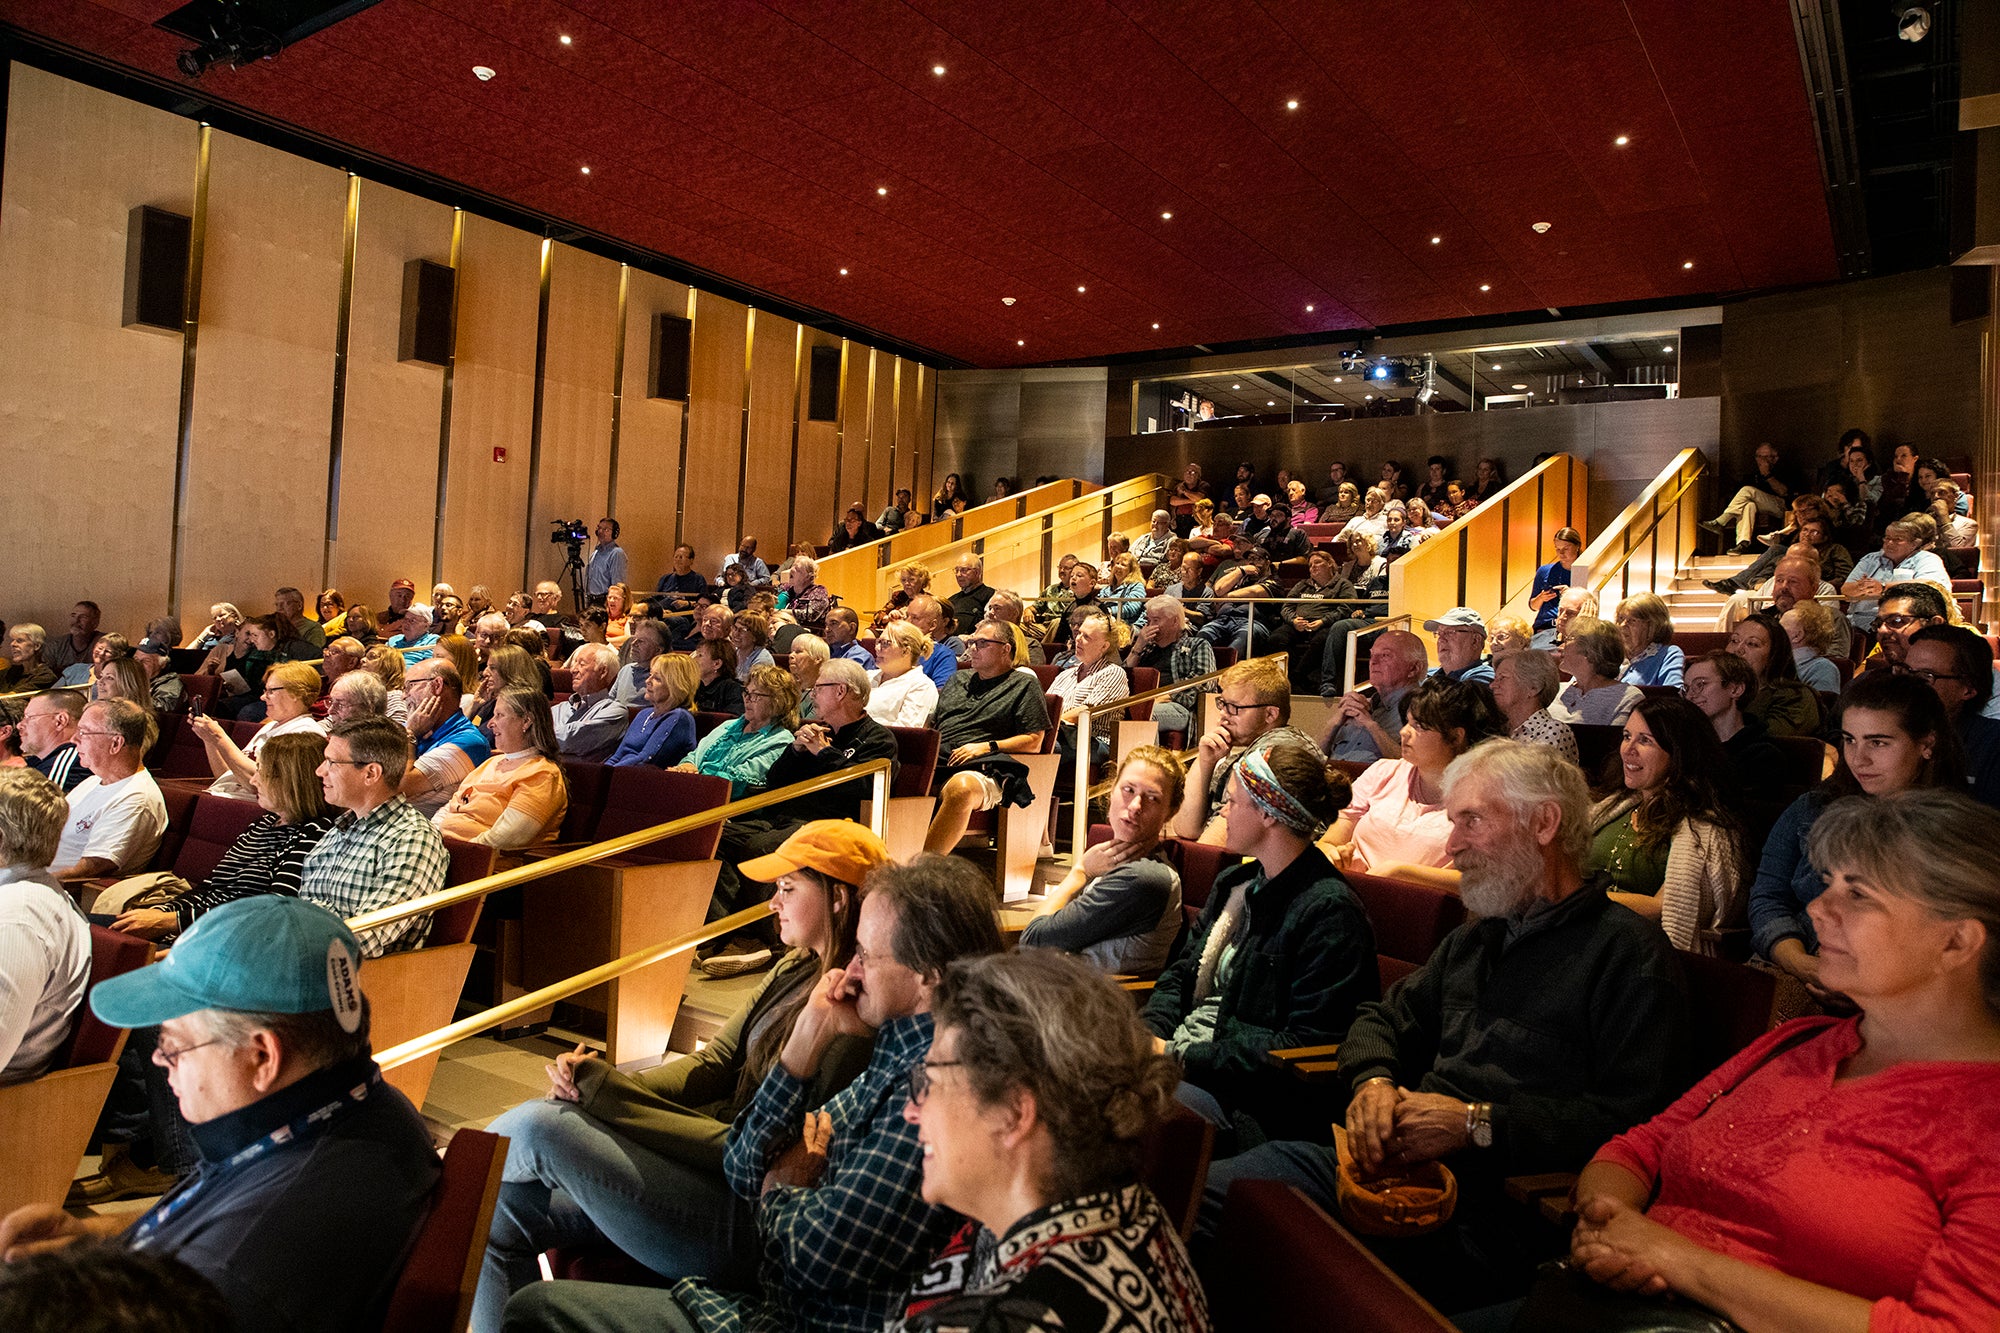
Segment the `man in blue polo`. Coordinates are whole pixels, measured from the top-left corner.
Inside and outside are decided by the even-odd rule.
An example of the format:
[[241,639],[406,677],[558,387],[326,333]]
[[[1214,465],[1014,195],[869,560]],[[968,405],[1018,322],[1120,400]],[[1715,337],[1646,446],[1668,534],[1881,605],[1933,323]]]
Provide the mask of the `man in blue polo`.
[[29,1204],[0,1221],[0,1254],[11,1260],[86,1238],[112,1239],[140,1252],[177,1259],[220,1289],[240,1329],[331,1330],[379,1326],[413,1237],[423,1220],[441,1169],[424,1124],[406,1098],[383,1080],[370,1052],[367,1002],[359,987],[360,945],[337,917],[310,902],[284,895],[262,895],[228,904],[200,918],[162,962],[102,982],[91,992],[90,1005],[101,1020],[125,1028],[159,1028],[154,1060],[163,1066],[200,1155],[199,1167],[135,1222],[128,1216],[73,1216],[56,1205]]
[[455,664],[447,657],[437,655],[408,669],[404,689],[409,706],[408,728],[415,754],[398,790],[427,819],[447,803],[465,777],[492,755],[489,741],[460,709],[463,683]]
[[1429,674],[1454,681],[1492,683],[1493,667],[1483,659],[1487,634],[1485,622],[1479,612],[1469,607],[1455,607],[1438,618],[1424,621],[1424,628],[1435,635],[1438,666]]

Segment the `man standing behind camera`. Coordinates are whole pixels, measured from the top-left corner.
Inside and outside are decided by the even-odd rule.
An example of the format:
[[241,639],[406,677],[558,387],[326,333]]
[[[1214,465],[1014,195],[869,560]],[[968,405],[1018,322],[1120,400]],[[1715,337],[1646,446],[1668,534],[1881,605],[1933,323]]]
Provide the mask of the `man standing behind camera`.
[[586,574],[586,606],[604,606],[611,585],[627,583],[627,556],[617,541],[622,528],[617,520],[607,516],[595,526],[596,544],[588,562]]

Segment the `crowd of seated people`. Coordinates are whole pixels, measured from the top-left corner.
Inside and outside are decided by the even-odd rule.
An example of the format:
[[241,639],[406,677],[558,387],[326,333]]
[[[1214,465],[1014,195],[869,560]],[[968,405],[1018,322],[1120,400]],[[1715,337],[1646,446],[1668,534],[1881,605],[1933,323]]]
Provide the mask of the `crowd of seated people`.
[[[2000,1067],[1988,931],[2000,928],[2000,880],[1966,840],[2000,833],[1993,649],[1957,621],[1948,590],[1897,565],[1822,592],[1813,517],[1776,564],[1790,605],[1747,600],[1725,651],[1683,655],[1664,604],[1644,593],[1606,608],[1550,571],[1533,624],[1438,607],[1436,667],[1416,634],[1370,632],[1363,684],[1345,693],[1325,648],[1358,589],[1328,548],[1312,546],[1302,615],[1227,603],[1290,591],[1267,542],[1289,532],[1291,478],[1272,504],[1255,483],[1219,517],[1174,595],[1151,591],[1132,552],[1076,561],[1042,600],[988,588],[976,557],[956,570],[963,603],[914,588],[862,642],[859,610],[830,605],[805,553],[755,587],[754,546],[727,565],[751,594],[736,611],[705,577],[624,606],[623,643],[537,589],[508,615],[397,587],[370,637],[368,609],[334,594],[251,617],[218,606],[202,652],[257,687],[232,712],[260,723],[254,737],[188,716],[219,795],[264,807],[202,885],[106,924],[189,951],[227,945],[212,974],[241,991],[93,998],[136,1028],[119,1090],[127,1128],[72,1200],[93,1203],[210,1183],[204,1200],[143,1215],[125,1237],[174,1254],[239,1306],[333,1298],[302,1267],[283,1206],[269,1235],[187,1231],[181,1216],[274,1184],[225,1170],[230,1133],[279,1127],[296,1103],[257,1072],[264,1061],[317,1093],[368,1055],[322,975],[329,946],[364,960],[424,943],[423,917],[354,938],[337,921],[440,886],[446,837],[516,850],[554,839],[567,807],[566,762],[674,766],[727,779],[738,796],[897,752],[888,725],[940,733],[931,854],[957,849],[973,811],[1027,803],[1020,754],[1072,749],[1075,716],[1134,688],[1124,667],[1154,666],[1165,686],[1213,675],[1217,647],[1250,659],[1154,711],[1190,754],[1146,746],[1104,773],[1108,840],[1076,852],[1003,954],[990,882],[961,857],[928,855],[899,866],[856,822],[863,783],[730,823],[715,911],[772,898],[771,973],[713,1042],[638,1075],[581,1052],[550,1068],[551,1095],[496,1122],[511,1142],[474,1317],[475,1328],[946,1328],[1047,1306],[1069,1327],[1207,1328],[1202,1282],[1231,1182],[1275,1176],[1341,1214],[1345,1182],[1445,1162],[1459,1178],[1457,1215],[1430,1236],[1368,1243],[1424,1297],[1473,1328],[1534,1327],[1537,1262],[1569,1252],[1567,1280],[1646,1298],[1667,1290],[1757,1328],[1837,1328],[1869,1310],[1971,1330],[2000,1312],[1984,1240],[1992,1189],[1979,1094]],[[79,1006],[73,885],[140,871],[160,843],[166,811],[144,761],[178,711],[158,690],[176,632],[127,644],[79,612],[60,669],[7,638],[25,701],[11,734],[24,765],[0,770],[0,958],[33,958],[31,1000],[0,1004],[1,1081],[36,1074]],[[406,1153],[407,1104],[376,1080],[366,1098],[338,1101],[324,1130],[356,1154],[335,1193],[382,1216],[341,1299],[378,1312],[434,1176]],[[1805,1014],[1718,1070],[1689,1007],[1692,956],[1780,973],[1780,1014]],[[1218,1135],[1191,1259],[1143,1183],[1138,1145],[1178,1099]],[[1348,876],[1447,892],[1472,918],[1385,991],[1371,910]],[[1372,582],[1410,529],[1400,467],[1359,494],[1344,555]],[[1843,1132],[1827,1081],[1947,1128],[1921,1140],[1922,1171]],[[1794,1126],[1758,1180],[1712,1189],[1705,1165],[1738,1150],[1709,1105]],[[541,1282],[543,1250],[610,1242],[665,1286]],[[1857,1172],[1893,1214],[1875,1250],[1858,1219],[1768,1222],[1772,1198],[1802,1209]],[[1574,1236],[1540,1224],[1506,1190],[1508,1177],[1579,1170]],[[0,1249],[118,1232],[109,1222],[37,1211],[0,1220]],[[229,970],[300,971],[299,938],[318,941],[321,1000],[275,999]],[[1191,925],[1176,838],[1227,853]],[[1305,1082],[1274,1052],[1339,1043],[1333,1081]],[[1874,646],[1843,691],[1828,621]],[[1292,696],[1332,689],[1317,738],[1289,725]],[[1584,774],[1579,739],[1616,726],[1613,763]],[[1824,781],[1772,741],[1833,743]],[[1452,514],[1468,492],[1437,459],[1429,483]],[[1160,515],[1139,538],[1160,565],[1177,539]],[[305,1040],[299,1013],[333,1018],[348,1041]],[[1107,975],[1159,979],[1136,1006]],[[1077,1323],[1079,1290],[1117,1298]],[[1952,509],[1928,463],[1910,481]]]

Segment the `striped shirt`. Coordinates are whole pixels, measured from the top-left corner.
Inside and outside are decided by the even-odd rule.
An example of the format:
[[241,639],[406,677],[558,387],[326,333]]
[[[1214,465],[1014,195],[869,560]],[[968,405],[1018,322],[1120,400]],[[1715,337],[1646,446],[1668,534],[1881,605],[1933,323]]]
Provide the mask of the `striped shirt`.
[[72,743],[66,743],[41,758],[27,758],[27,764],[44,775],[66,795],[92,774],[79,762],[77,747]]
[[297,895],[306,859],[334,824],[334,815],[328,814],[295,824],[281,824],[276,813],[266,813],[247,827],[217,863],[203,886],[173,901],[181,932],[189,928],[200,916],[233,900],[262,894]]

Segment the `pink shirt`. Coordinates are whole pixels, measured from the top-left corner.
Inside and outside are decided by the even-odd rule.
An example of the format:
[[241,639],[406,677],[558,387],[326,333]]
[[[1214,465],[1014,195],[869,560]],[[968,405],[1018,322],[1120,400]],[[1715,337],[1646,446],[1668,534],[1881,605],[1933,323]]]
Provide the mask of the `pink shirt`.
[[[1595,1157],[1626,1168],[1659,1189],[1648,1216],[1711,1250],[1874,1302],[1870,1333],[1988,1333],[2000,1324],[2000,1158],[2000,1063],[1912,1062],[1836,1085],[1839,1065],[1860,1047],[1859,1019],[1811,1018],[1786,1025],[1755,1042],[1654,1119],[1611,1141]],[[1784,1034],[1815,1024],[1824,1031],[1777,1056],[1701,1115],[1713,1095],[1734,1082]]]
[[1354,781],[1352,799],[1344,812],[1354,817],[1353,866],[1360,871],[1400,863],[1448,869],[1451,863],[1446,847],[1452,827],[1443,804],[1425,803],[1418,793],[1419,771],[1406,759],[1384,759],[1373,763]]

